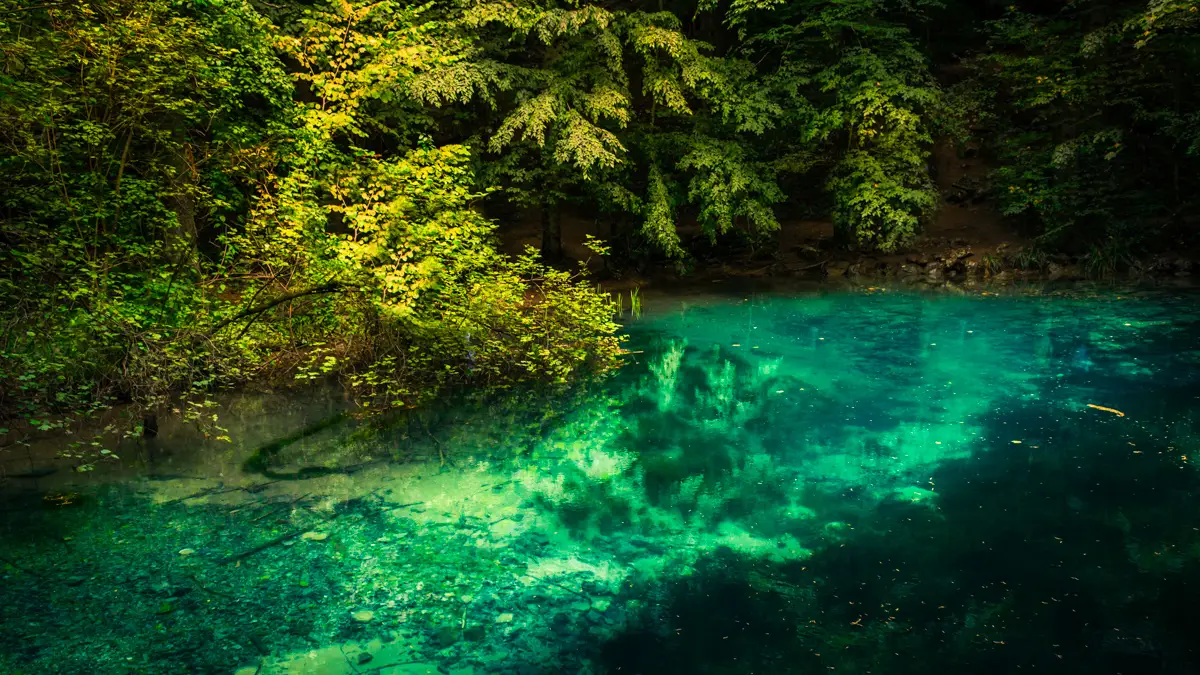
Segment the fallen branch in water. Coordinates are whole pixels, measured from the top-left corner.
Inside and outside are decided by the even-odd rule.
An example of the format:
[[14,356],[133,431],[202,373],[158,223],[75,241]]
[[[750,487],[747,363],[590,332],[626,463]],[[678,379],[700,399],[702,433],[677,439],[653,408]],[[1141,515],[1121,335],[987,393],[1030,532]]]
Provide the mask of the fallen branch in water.
[[297,528],[286,534],[282,535],[262,544],[234,555],[229,556],[219,561],[219,564],[228,564],[242,560],[268,549],[291,540],[312,529],[310,526],[303,528]]
[[237,600],[237,596],[213,590],[207,587],[193,574],[188,577],[193,581],[198,589],[207,593],[220,597],[233,600]]
[[252,494],[260,491],[270,485],[280,481],[274,480],[245,486],[226,488],[222,485],[203,489],[190,495],[174,499],[161,503],[160,506],[170,505],[197,498],[234,492],[239,491],[245,491]]
[[257,522],[270,516],[277,515],[282,511],[297,504],[311,495],[311,493],[307,493],[287,502],[279,503],[272,503],[267,505],[264,513],[250,520],[250,522]]
[[405,503],[403,504],[393,505],[393,503],[389,503],[383,510],[394,511],[419,505],[424,504],[424,501],[417,501],[415,502]]
[[313,466],[303,467],[294,472],[277,472],[264,467],[261,472],[264,476],[278,480],[306,480],[334,475],[350,475],[367,468],[385,463],[387,460],[374,460],[344,467],[331,467]]
[[[217,564],[225,565],[240,561],[247,558],[296,538],[307,532],[312,531],[315,526],[305,526],[307,527],[296,528],[286,533],[261,544],[236,554],[220,559]],[[346,512],[345,507],[363,501],[367,498],[375,496],[375,490],[367,495],[342,501],[333,506],[333,514],[321,519],[320,523],[328,523],[338,518]],[[384,510],[391,507],[386,505],[379,510]]]
[[580,596],[589,600],[593,599],[587,594],[583,592],[545,578],[526,573],[522,575],[517,575],[556,587],[560,589]]
[[1123,418],[1126,414],[1118,410],[1112,408],[1088,403],[1087,407],[1116,414],[1116,415]]

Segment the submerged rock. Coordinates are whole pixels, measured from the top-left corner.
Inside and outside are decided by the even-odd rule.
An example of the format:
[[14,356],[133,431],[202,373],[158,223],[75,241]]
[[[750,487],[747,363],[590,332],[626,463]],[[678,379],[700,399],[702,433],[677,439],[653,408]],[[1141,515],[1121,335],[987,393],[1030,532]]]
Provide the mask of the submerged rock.
[[605,584],[601,582],[593,580],[587,580],[582,585],[582,590],[586,593],[593,595],[611,595],[612,593],[611,589]]
[[561,636],[565,636],[572,633],[572,627],[570,618],[565,612],[561,612],[555,615],[551,623],[551,628],[553,632]]
[[435,643],[442,647],[449,647],[458,641],[459,633],[459,628],[452,626],[442,626],[435,631],[434,638]]

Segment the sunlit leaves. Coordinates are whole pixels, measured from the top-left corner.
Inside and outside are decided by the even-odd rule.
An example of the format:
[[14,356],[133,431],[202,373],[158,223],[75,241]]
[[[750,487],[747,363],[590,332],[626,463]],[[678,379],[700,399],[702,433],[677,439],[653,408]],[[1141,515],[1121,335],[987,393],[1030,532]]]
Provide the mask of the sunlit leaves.
[[1142,47],[1160,35],[1181,32],[1193,31],[1200,27],[1200,5],[1194,0],[1149,0],[1143,12],[1133,17],[1127,22],[1126,27],[1135,31],[1137,47]]
[[928,214],[936,204],[936,195],[923,172],[924,164],[917,165],[884,155],[859,150],[850,153],[842,159],[828,185],[837,198],[834,215],[836,224],[865,246],[886,251],[894,250],[917,232],[921,217]]
[[684,256],[675,228],[674,211],[667,185],[663,174],[656,165],[651,165],[646,197],[642,206],[642,233],[650,241],[654,243],[669,256],[677,258]]
[[620,154],[624,152],[624,148],[614,134],[592,123],[574,110],[565,115],[561,132],[561,137],[555,145],[554,152],[555,161],[577,167],[585,179],[593,169],[613,169],[620,161]]
[[384,160],[369,158],[343,169],[335,177],[331,193],[340,200],[331,210],[342,215],[344,225],[350,232],[339,237],[337,255],[349,265],[348,272],[366,275],[363,286],[382,310],[399,319],[412,315],[426,294],[461,276],[496,263],[490,248],[491,224],[469,206],[475,195],[470,191],[471,177],[465,166],[470,153],[460,145],[426,150],[414,150],[406,156]]
[[551,125],[566,108],[559,95],[553,91],[545,91],[520,104],[504,121],[489,141],[489,149],[494,152],[499,152],[514,140],[527,140],[539,146],[545,145],[547,133]]
[[700,206],[700,217],[711,237],[726,232],[733,228],[736,219],[742,218],[757,232],[770,232],[778,229],[779,225],[770,207],[784,198],[767,166],[747,161],[744,150],[737,144],[706,139],[696,143],[692,150],[679,161],[678,167],[692,174],[688,192],[689,201]]

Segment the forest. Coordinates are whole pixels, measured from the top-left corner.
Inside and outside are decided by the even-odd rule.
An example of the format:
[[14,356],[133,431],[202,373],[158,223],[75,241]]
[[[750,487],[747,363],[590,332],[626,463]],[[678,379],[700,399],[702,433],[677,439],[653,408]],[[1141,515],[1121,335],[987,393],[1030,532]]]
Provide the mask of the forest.
[[[499,387],[522,381],[562,382],[618,366],[624,353],[611,299],[584,261],[563,255],[563,214],[593,214],[606,236],[588,239],[604,270],[673,269],[685,278],[697,251],[773,250],[780,230],[802,219],[828,220],[839,251],[903,253],[942,206],[933,154],[938,143],[987,161],[986,199],[1008,226],[1025,237],[1027,264],[1067,255],[1096,275],[1120,273],[1150,255],[1195,250],[1200,232],[1200,12],[1195,0],[612,0],[605,2],[542,0],[404,2],[400,0],[0,0],[0,424],[52,430],[68,419],[127,404],[135,410],[171,409],[191,420],[210,418],[209,393],[252,383],[338,379],[364,412],[416,406],[450,387]],[[500,244],[505,224],[516,213],[535,214],[541,246],[510,256]]]

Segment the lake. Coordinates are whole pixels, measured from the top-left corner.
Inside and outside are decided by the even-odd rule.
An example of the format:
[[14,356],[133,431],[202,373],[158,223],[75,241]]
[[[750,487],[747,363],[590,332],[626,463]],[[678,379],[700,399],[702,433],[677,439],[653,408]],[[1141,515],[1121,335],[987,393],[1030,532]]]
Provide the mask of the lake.
[[1200,673],[1200,306],[1194,293],[1072,290],[1049,294],[952,296],[871,289],[855,292],[694,293],[650,296],[640,317],[628,317],[628,366],[610,377],[555,391],[520,389],[485,396],[469,392],[426,410],[360,423],[337,393],[230,396],[219,415],[232,441],[207,440],[180,423],[165,421],[159,438],[125,444],[92,471],[43,473],[33,451],[1,450],[7,480],[0,489],[0,672],[16,674],[237,673],[528,675],[557,673],[688,674]]

